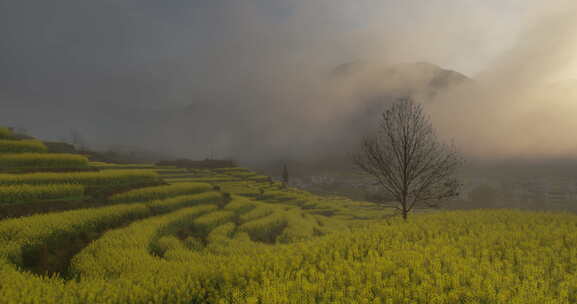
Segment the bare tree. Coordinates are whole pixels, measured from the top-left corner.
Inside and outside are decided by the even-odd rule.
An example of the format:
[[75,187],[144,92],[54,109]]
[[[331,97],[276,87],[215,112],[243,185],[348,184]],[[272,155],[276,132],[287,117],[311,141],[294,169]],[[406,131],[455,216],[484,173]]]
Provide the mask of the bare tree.
[[285,186],[288,186],[289,182],[289,176],[287,166],[288,165],[284,164],[283,169],[282,176],[283,182]]
[[363,139],[360,151],[352,157],[357,167],[374,179],[375,185],[379,185],[385,193],[397,201],[395,208],[402,213],[402,217],[406,220],[409,212],[417,206],[426,208],[431,207],[437,207],[441,200],[456,196],[461,185],[455,177],[456,170],[461,166],[462,160],[456,151],[453,145],[449,146],[438,141],[428,117],[424,114],[422,105],[415,103],[410,98],[404,98],[399,100],[382,114],[377,135]]
[[86,143],[83,136],[81,134],[78,130],[74,129],[72,129],[70,133],[71,133],[71,141],[75,148],[80,151],[86,151],[87,149]]

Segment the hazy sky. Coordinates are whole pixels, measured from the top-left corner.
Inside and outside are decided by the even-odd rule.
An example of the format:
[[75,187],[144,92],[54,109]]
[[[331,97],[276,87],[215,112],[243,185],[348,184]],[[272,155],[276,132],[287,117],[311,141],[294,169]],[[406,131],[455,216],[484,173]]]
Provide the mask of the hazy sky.
[[[188,104],[196,92],[209,92],[222,89],[222,84],[237,85],[248,74],[265,74],[275,70],[275,65],[284,70],[288,64],[313,64],[326,68],[349,60],[387,59],[392,55],[401,61],[429,61],[470,75],[479,71],[515,41],[531,1],[476,1],[472,0],[412,1],[279,0],[207,1],[104,0],[94,1],[60,0],[50,1],[21,0],[0,2],[0,91],[2,103],[34,104],[45,103],[58,104],[102,102],[114,104]],[[387,53],[387,44],[396,44],[390,49],[404,49],[403,55]],[[428,45],[434,39],[436,45]]]
[[[89,1],[67,0],[0,0],[0,123],[25,127],[34,135],[52,139],[66,137],[70,129],[80,129],[94,144],[117,143],[143,144],[148,139],[163,138],[163,148],[196,156],[206,153],[204,148],[194,151],[199,146],[218,145],[224,154],[234,154],[240,147],[228,145],[238,136],[233,132],[242,125],[244,139],[255,144],[274,140],[305,146],[312,138],[301,139],[298,135],[317,122],[330,120],[334,112],[321,110],[331,106],[325,99],[335,95],[321,83],[336,65],[357,60],[377,65],[405,62],[426,61],[460,72],[478,80],[494,93],[489,97],[475,90],[476,106],[487,112],[508,94],[508,90],[494,88],[506,77],[515,77],[517,88],[558,79],[577,77],[576,59],[557,50],[573,48],[575,6],[572,1],[508,0],[407,0],[401,1],[369,0],[212,0],[208,1],[176,0],[107,0]],[[179,127],[170,111],[188,105],[206,108],[208,103],[219,116],[190,119],[184,127],[193,129],[204,140],[193,140],[194,144],[181,144],[188,131],[176,132]],[[493,140],[503,141],[498,130],[478,133],[482,121],[470,129],[486,146]],[[452,132],[446,110],[437,123],[447,136],[463,139],[469,135]],[[494,150],[485,149],[487,154],[531,147],[523,143]],[[517,69],[528,65],[527,71],[541,73],[541,78],[521,77]],[[293,121],[297,116],[304,130],[286,128],[284,122]],[[236,125],[213,123],[220,118],[235,118]],[[573,123],[566,123],[547,130],[557,133]],[[556,40],[535,41],[536,37],[556,36]],[[469,111],[453,105],[451,113]],[[553,56],[562,62],[538,61]],[[476,144],[466,143],[468,151],[477,150]],[[567,35],[567,42],[558,40],[560,34]],[[454,94],[446,97],[448,105],[455,98]],[[557,136],[553,143],[568,140]],[[513,116],[516,105],[505,117]],[[569,153],[570,149],[564,145],[562,150]],[[558,25],[546,20],[559,20]],[[263,128],[275,131],[262,133]],[[262,141],[254,141],[256,134]]]

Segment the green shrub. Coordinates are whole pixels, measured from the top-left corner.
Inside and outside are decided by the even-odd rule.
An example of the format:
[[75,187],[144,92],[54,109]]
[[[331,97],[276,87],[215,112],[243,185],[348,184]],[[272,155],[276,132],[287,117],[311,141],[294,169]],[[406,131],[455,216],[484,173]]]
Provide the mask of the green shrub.
[[12,134],[11,130],[6,127],[0,127],[0,139],[7,139],[11,138]]

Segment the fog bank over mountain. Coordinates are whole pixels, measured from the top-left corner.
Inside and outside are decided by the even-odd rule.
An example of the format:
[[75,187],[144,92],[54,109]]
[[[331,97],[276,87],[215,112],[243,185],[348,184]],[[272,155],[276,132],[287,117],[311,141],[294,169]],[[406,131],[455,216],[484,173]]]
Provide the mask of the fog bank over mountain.
[[513,158],[541,160],[548,158],[575,159],[577,155],[577,143],[574,139],[574,130],[577,130],[577,120],[574,119],[577,114],[577,87],[569,75],[577,71],[577,19],[573,17],[577,11],[577,3],[569,2],[562,6],[545,8],[541,14],[534,16],[534,22],[524,31],[516,45],[496,59],[492,65],[474,77],[474,82],[470,85],[464,86],[436,97],[444,105],[428,107],[437,130],[447,138],[453,138],[467,155],[482,158],[504,159]]
[[181,1],[115,0],[89,1],[59,0],[50,2],[16,1],[2,3],[0,14],[0,123],[28,129],[32,135],[53,140],[69,137],[71,129],[80,132],[90,146],[103,147],[120,144],[145,147],[184,158],[230,157],[249,163],[287,159],[314,161],[343,157],[355,147],[360,136],[373,130],[380,111],[390,101],[406,95],[424,103],[441,138],[453,141],[467,156],[479,159],[571,159],[577,157],[577,144],[572,138],[577,112],[575,86],[565,80],[577,77],[576,2],[567,0],[443,1],[318,0]]
[[[247,103],[235,102],[223,96],[218,101],[210,99],[193,104],[172,117],[165,128],[172,138],[188,138],[189,149],[207,142],[212,144],[206,147],[207,155],[212,153],[222,157],[234,157],[247,162],[255,162],[259,160],[283,159],[318,160],[329,157],[342,157],[355,150],[361,137],[373,131],[380,113],[391,102],[401,97],[412,96],[423,99],[433,100],[437,94],[469,80],[467,77],[459,73],[443,69],[430,63],[409,63],[386,66],[356,63],[340,65],[329,71],[323,78],[314,82],[324,90],[302,91],[268,98],[281,98],[275,102]],[[252,100],[268,100],[262,97],[240,95],[239,99]],[[216,117],[219,119],[203,119],[206,117]]]

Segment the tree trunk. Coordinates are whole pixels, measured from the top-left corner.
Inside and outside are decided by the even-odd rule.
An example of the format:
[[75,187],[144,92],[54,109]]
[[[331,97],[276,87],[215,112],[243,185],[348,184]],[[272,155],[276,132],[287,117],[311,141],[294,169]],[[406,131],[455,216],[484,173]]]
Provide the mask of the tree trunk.
[[405,209],[403,209],[402,212],[402,216],[405,221],[407,220],[408,211]]

